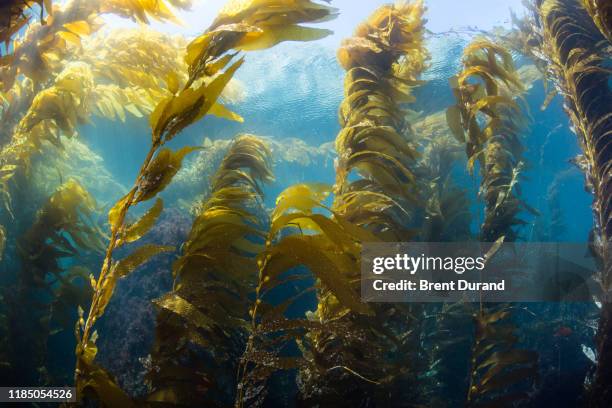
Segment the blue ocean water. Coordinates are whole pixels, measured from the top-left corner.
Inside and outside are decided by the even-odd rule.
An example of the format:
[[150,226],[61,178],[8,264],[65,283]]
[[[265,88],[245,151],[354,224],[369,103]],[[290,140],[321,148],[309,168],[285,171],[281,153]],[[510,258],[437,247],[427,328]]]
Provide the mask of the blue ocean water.
[[[333,142],[340,129],[336,113],[343,97],[344,72],[337,62],[335,49],[315,43],[309,44],[282,43],[269,50],[249,53],[246,58],[247,62],[235,76],[243,92],[240,102],[227,105],[245,118],[244,123],[237,123],[209,116],[187,129],[168,146],[200,145],[206,137],[213,140],[230,139],[241,133],[249,133],[279,140],[294,138],[301,140],[308,146],[314,147]],[[544,112],[540,108],[545,98],[542,80],[535,80],[525,96],[532,119],[522,138],[525,148],[525,168],[521,185],[526,202],[540,211],[544,220],[549,215],[551,204],[558,205],[567,224],[562,236],[550,237],[556,241],[585,242],[592,225],[591,194],[584,189],[584,177],[578,168],[570,162],[580,153],[576,136],[571,132],[568,119],[563,110],[561,97],[556,97]],[[146,154],[143,145],[149,137],[149,129],[146,121],[129,119],[127,125],[117,122],[96,119],[95,123],[82,130],[82,136],[88,145],[104,159],[104,165],[116,180],[127,187],[133,180]],[[422,117],[444,110],[455,102],[447,80],[459,71],[463,49],[477,34],[451,34],[430,36],[427,45],[431,58],[428,69],[422,76],[426,83],[415,90],[417,102],[409,107]],[[300,182],[333,182],[335,176],[333,167],[312,165],[306,173],[286,174],[266,192],[266,200],[271,208],[277,194],[289,185]],[[476,198],[478,178],[468,176],[463,163],[456,163],[456,172],[471,189],[475,213],[482,206]],[[523,233],[524,239],[537,241],[530,225]],[[119,197],[118,191],[116,197],[96,197],[103,203]],[[517,57],[517,66],[530,63]],[[193,161],[192,157],[187,159],[186,166]],[[539,221],[531,219],[532,224]]]

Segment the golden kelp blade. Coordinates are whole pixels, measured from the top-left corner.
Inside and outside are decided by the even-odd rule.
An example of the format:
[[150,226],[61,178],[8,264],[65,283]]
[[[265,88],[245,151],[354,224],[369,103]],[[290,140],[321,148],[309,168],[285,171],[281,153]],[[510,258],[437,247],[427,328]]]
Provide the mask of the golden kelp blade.
[[139,22],[148,24],[150,18],[161,21],[169,21],[180,24],[180,20],[174,14],[172,10],[172,6],[181,9],[189,9],[192,2],[191,0],[106,0],[101,3],[99,13],[113,13],[133,20]]
[[186,62],[189,66],[190,79],[187,86],[202,77],[210,75],[209,67],[222,60],[224,65],[228,63],[225,54],[231,50],[255,50],[269,48],[283,41],[309,41],[319,39],[332,33],[328,30],[306,27],[298,25],[304,23],[315,23],[329,20],[335,17],[336,10],[330,7],[316,3],[311,0],[297,0],[289,3],[277,0],[251,0],[228,3],[207,31],[189,44],[186,57]]
[[135,198],[136,203],[148,200],[154,197],[166,187],[182,166],[182,161],[186,155],[201,148],[195,147],[185,147],[175,152],[167,148],[162,149],[145,170],[142,181],[139,186],[139,193]]

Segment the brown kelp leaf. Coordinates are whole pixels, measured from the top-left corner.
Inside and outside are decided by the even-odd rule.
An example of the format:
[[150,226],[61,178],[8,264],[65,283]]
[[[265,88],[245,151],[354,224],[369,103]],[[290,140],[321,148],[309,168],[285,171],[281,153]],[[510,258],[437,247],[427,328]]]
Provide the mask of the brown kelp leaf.
[[79,376],[82,376],[82,381],[79,381],[79,387],[78,391],[81,397],[89,395],[107,407],[123,407],[130,408],[136,406],[132,400],[119,386],[110,374],[104,369],[98,365],[92,362],[88,363],[81,361]]
[[184,147],[175,152],[168,148],[161,149],[156,156],[145,170],[142,180],[139,185],[139,189],[135,201],[142,202],[150,199],[163,190],[171,181],[176,174],[181,168],[184,157],[188,154],[196,150],[201,149],[200,147]]
[[139,247],[127,256],[119,261],[115,271],[115,274],[119,277],[125,277],[147,261],[152,257],[161,253],[173,251],[175,250],[175,246],[166,246],[151,244],[146,244],[140,247]]
[[177,294],[175,293],[168,293],[162,297],[153,301],[157,306],[170,311],[180,316],[193,326],[205,329],[209,329],[215,325],[215,321],[211,319],[205,314],[201,312],[192,304]]
[[[477,371],[490,366],[492,369],[496,369],[498,373],[506,366],[514,364],[519,364],[532,363],[537,361],[538,353],[529,350],[525,350],[513,349],[515,350],[501,351],[497,351],[493,353],[484,361],[477,366]],[[482,381],[486,383],[486,378],[497,374],[490,369]]]
[[455,105],[448,108],[446,112],[446,117],[447,123],[454,137],[461,143],[465,143],[465,135],[461,121],[461,115],[459,107]]
[[523,381],[528,381],[537,374],[537,366],[532,366],[530,367],[525,367],[516,369],[493,377],[487,378],[487,381],[483,381],[482,385],[478,388],[478,392],[483,394],[493,390],[504,389]]
[[343,305],[357,313],[368,315],[372,314],[370,307],[361,301],[359,294],[348,284],[346,277],[355,272],[354,268],[358,269],[358,265],[354,264],[342,254],[330,252],[328,246],[329,242],[321,236],[311,236],[301,235],[285,237],[273,247],[266,257],[270,257],[264,267],[267,276],[274,278],[290,268],[303,265],[309,268],[313,274],[323,282],[334,294]]
[[177,94],[163,100],[157,105],[150,117],[150,123],[152,130],[152,137],[154,142],[158,141],[163,137],[165,141],[169,141],[181,131],[207,114],[216,102],[223,90],[229,82],[238,68],[242,65],[245,59],[241,58],[222,73],[217,76],[209,83],[204,83],[197,88],[187,88],[182,90]]
[[127,227],[122,237],[122,242],[132,242],[138,240],[148,232],[153,226],[161,213],[163,209],[163,202],[159,197],[153,206],[137,221]]

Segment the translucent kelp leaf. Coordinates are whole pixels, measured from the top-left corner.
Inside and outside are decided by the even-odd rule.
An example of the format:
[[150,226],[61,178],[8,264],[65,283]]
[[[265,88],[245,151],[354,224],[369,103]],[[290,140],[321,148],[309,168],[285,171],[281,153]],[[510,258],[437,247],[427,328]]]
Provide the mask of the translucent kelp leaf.
[[177,74],[174,72],[170,72],[167,76],[166,81],[167,87],[169,91],[173,94],[177,93],[179,89],[179,80]]
[[163,201],[158,198],[153,206],[137,221],[127,227],[125,232],[122,237],[123,242],[132,242],[138,240],[148,232],[153,226],[157,220],[163,209]]
[[463,128],[461,122],[461,114],[459,108],[456,106],[452,106],[447,109],[446,114],[447,123],[454,137],[461,143],[465,143],[465,136]]
[[130,196],[131,195],[127,194],[114,204],[114,206],[109,210],[108,215],[108,221],[113,231],[120,227],[120,221],[121,213],[124,209]]
[[154,142],[163,136],[165,141],[171,140],[177,134],[185,128],[199,119],[209,112],[233,76],[235,72],[242,64],[244,60],[241,58],[222,73],[217,76],[209,83],[204,83],[195,89],[191,88],[184,89],[176,95],[161,101],[157,106],[151,115],[150,121]]
[[165,246],[150,244],[145,244],[135,250],[126,257],[119,261],[115,272],[118,277],[125,277],[141,265],[148,261],[152,257],[163,252],[167,252],[175,250],[175,246]]
[[357,313],[369,315],[373,312],[366,303],[362,303],[358,292],[346,283],[346,278],[356,271],[352,269],[357,267],[342,255],[329,251],[329,242],[320,236],[303,236],[290,236],[283,239],[271,249],[267,255],[269,258],[265,266],[266,276],[274,278],[287,270],[297,266],[304,265],[331,290],[341,303]]
[[234,48],[245,51],[263,50],[274,46],[281,42],[288,41],[313,41],[321,39],[333,34],[331,30],[308,27],[295,26],[281,27],[273,29],[266,29],[258,35],[254,36],[244,36],[242,40],[238,41]]
[[277,198],[274,214],[280,214],[291,208],[308,213],[310,212],[316,207],[320,206],[323,201],[331,192],[331,186],[323,183],[310,183],[306,184],[300,184],[292,186],[284,190]]
[[68,42],[78,46],[81,46],[81,39],[78,35],[68,31],[62,31],[57,33],[58,36]]
[[223,105],[219,104],[220,103],[215,103],[209,111],[209,114],[222,118],[242,123],[244,122],[244,119],[239,115],[231,111]]
[[6,244],[6,231],[4,226],[2,225],[0,225],[0,261],[2,261]]
[[91,34],[91,28],[88,22],[84,20],[78,20],[80,21],[75,21],[67,23],[66,23],[62,26],[67,29],[73,33],[79,36],[87,35]]

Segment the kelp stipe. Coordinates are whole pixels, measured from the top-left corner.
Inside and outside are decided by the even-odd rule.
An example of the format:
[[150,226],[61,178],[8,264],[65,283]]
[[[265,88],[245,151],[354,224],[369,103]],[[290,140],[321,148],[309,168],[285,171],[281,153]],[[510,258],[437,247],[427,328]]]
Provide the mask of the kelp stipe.
[[203,203],[184,244],[182,254],[173,265],[174,289],[154,302],[158,307],[156,338],[152,354],[152,368],[147,377],[153,391],[146,399],[151,402],[182,405],[231,406],[234,400],[236,370],[248,336],[249,311],[257,280],[257,268],[255,256],[262,250],[267,228],[266,221],[262,219],[262,184],[272,181],[271,154],[267,145],[254,135],[241,135],[235,139],[213,178],[210,197]]
[[[541,38],[535,55],[546,63],[551,78],[564,98],[564,107],[583,151],[576,161],[585,173],[587,188],[594,193],[593,209],[595,220],[591,246],[600,261],[599,281],[603,291],[602,308],[597,339],[598,359],[595,377],[590,387],[589,403],[594,407],[607,407],[612,405],[612,395],[609,385],[612,379],[612,305],[609,300],[612,289],[612,258],[610,254],[610,237],[612,233],[612,179],[610,175],[611,147],[609,141],[612,134],[612,92],[609,85],[610,71],[606,61],[610,54],[606,50],[609,45],[602,33],[606,34],[605,26],[600,24],[606,17],[604,8],[601,15],[591,17],[579,0],[539,0],[534,3],[530,29]],[[593,11],[597,2],[589,2],[588,10]]]
[[[58,373],[48,372],[47,342],[52,335],[71,328],[77,307],[85,307],[91,294],[90,279],[91,273],[78,263],[86,253],[101,254],[105,246],[105,237],[93,220],[97,207],[95,200],[77,181],[70,180],[58,188],[38,211],[34,222],[18,241],[18,254],[21,261],[20,270],[15,279],[13,290],[4,293],[6,312],[9,321],[7,341],[10,349],[10,376],[16,384],[51,384],[57,381],[70,381],[64,376],[57,378]],[[73,266],[64,266],[68,262]]]
[[151,146],[132,188],[109,212],[111,235],[104,262],[96,282],[91,306],[86,320],[82,317],[77,323],[77,366],[75,372],[77,390],[81,396],[87,391],[106,405],[132,404],[104,370],[94,362],[97,350],[93,328],[97,319],[102,315],[111,298],[118,279],[125,276],[153,255],[171,249],[154,245],[143,246],[121,261],[113,261],[113,251],[124,243],[134,229],[138,231],[137,237],[142,236],[154,223],[141,219],[131,226],[126,225],[126,216],[131,207],[153,198],[169,184],[180,168],[183,158],[195,148],[185,147],[176,152],[162,147],[184,129],[209,113],[232,120],[242,121],[242,118],[216,101],[243,62],[243,58],[233,61],[237,54],[231,50],[265,49],[285,40],[311,40],[330,34],[327,30],[301,28],[300,23],[323,21],[333,16],[333,9],[305,0],[298,1],[288,9],[274,0],[262,1],[248,1],[237,4],[231,3],[223,9],[211,27],[188,45],[186,57],[189,75],[182,87],[179,74],[171,72],[166,81],[171,95],[161,100],[151,114],[150,121],[152,132]]

